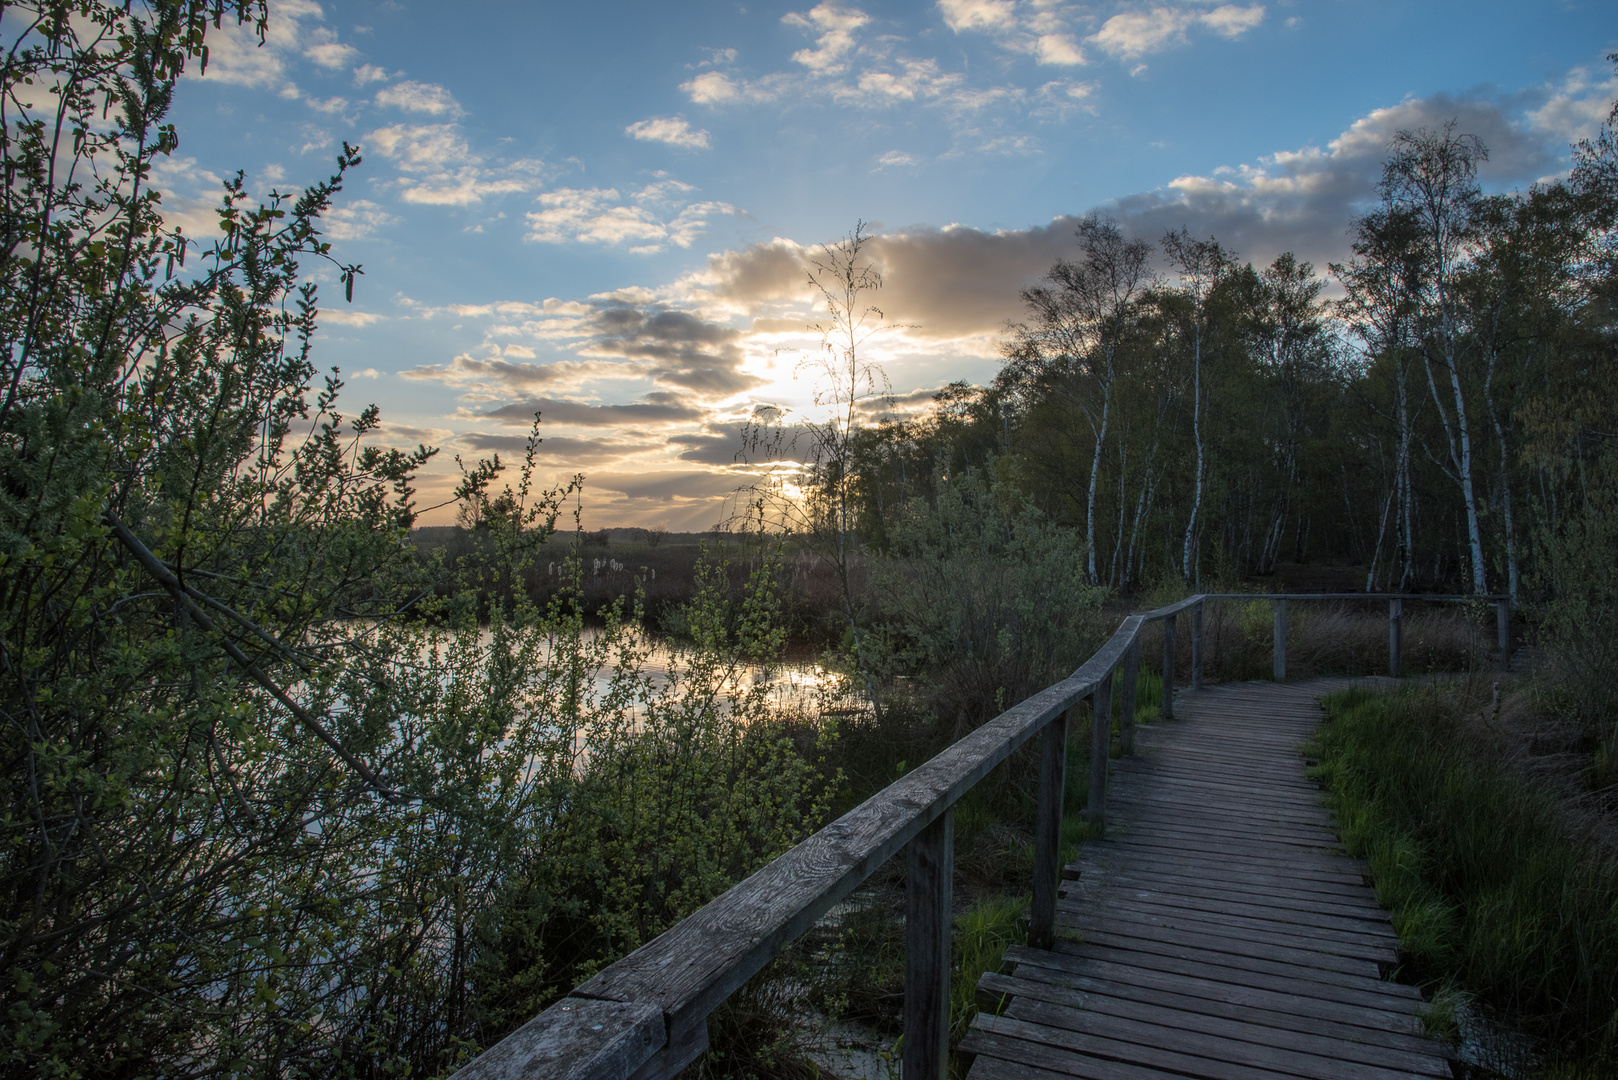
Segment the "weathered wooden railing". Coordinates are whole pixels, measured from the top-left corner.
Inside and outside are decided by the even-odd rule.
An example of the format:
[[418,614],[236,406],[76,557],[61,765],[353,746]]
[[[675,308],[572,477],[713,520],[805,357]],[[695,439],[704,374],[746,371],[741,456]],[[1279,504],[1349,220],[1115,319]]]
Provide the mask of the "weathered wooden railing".
[[[907,948],[902,1069],[903,1080],[939,1080],[946,1070],[953,872],[953,806],[971,787],[1036,735],[1041,736],[1030,944],[1050,947],[1060,873],[1059,851],[1069,711],[1089,698],[1097,718],[1112,715],[1113,675],[1121,670],[1120,731],[1124,752],[1132,751],[1141,630],[1152,622],[1163,622],[1163,717],[1172,719],[1179,615],[1190,614],[1192,687],[1202,688],[1204,604],[1208,601],[1269,599],[1276,604],[1276,677],[1285,676],[1286,603],[1295,600],[1387,600],[1390,604],[1390,668],[1399,674],[1401,601],[1418,597],[1388,594],[1202,594],[1154,611],[1129,615],[1105,645],[1069,676],[999,715],[821,830],[638,950],[600,972],[468,1065],[458,1076],[471,1080],[662,1080],[679,1072],[708,1046],[707,1018],[715,1008],[903,847],[907,856]],[[1112,724],[1094,723],[1086,817],[1104,829],[1106,782]],[[1509,613],[1502,602],[1499,626],[1502,657],[1509,657]]]

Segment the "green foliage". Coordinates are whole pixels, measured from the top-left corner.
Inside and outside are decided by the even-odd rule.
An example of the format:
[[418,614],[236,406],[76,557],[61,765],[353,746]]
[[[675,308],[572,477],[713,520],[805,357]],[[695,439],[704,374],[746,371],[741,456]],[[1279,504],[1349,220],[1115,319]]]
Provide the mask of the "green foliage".
[[1557,529],[1543,528],[1535,536],[1539,570],[1537,583],[1544,598],[1537,609],[1542,631],[1555,648],[1555,661],[1561,668],[1559,681],[1579,718],[1589,726],[1604,752],[1609,772],[1618,773],[1618,697],[1610,675],[1618,665],[1618,580],[1612,569],[1618,562],[1618,455],[1610,454],[1585,464],[1581,499]]
[[960,724],[976,725],[1068,673],[1103,638],[1097,611],[1103,592],[1086,584],[1078,543],[1072,532],[1052,523],[1011,485],[995,477],[992,464],[936,480],[936,500],[911,499],[901,507],[889,528],[889,552],[870,562],[871,597],[876,621],[884,629],[893,667],[918,679],[925,701]]
[[950,988],[950,1038],[952,1047],[964,1038],[978,1012],[977,985],[984,972],[1000,972],[1007,947],[1027,941],[1027,932],[1023,913],[1031,899],[1026,894],[986,898],[956,916],[952,941],[952,972]]
[[262,6],[155,0],[144,4],[12,5],[7,8],[5,195],[0,213],[0,791],[1,1072],[38,1076],[379,1075],[443,1072],[814,829],[833,786],[818,771],[831,732],[769,714],[764,688],[736,685],[740,665],[774,657],[783,641],[772,551],[738,609],[724,603],[720,562],[699,569],[691,649],[666,687],[643,671],[648,646],[627,609],[585,628],[574,558],[565,595],[541,611],[524,588],[570,488],[535,491],[531,452],[517,483],[494,495],[498,461],[471,467],[457,495],[478,535],[457,560],[421,557],[408,544],[414,473],[431,455],[376,447],[377,410],[340,413],[336,373],[312,391],[318,295],[304,268],[330,262],[350,293],[360,268],[335,264],[317,228],[359,154],[346,146],[331,179],[255,206],[237,176],[222,191],[222,238],[206,250],[163,223],[151,168],[178,143],[164,117],[183,66],[206,61],[205,35],[218,20],[263,16]]
[[1326,699],[1328,717],[1309,750],[1321,760],[1310,774],[1326,784],[1346,849],[1368,862],[1380,902],[1392,908],[1408,972],[1426,983],[1455,983],[1546,1041],[1558,1054],[1588,1065],[1612,1067],[1618,1047],[1618,862],[1601,841],[1578,827],[1543,785],[1512,768],[1490,741],[1475,735],[1454,695],[1407,693],[1387,699],[1352,690]]

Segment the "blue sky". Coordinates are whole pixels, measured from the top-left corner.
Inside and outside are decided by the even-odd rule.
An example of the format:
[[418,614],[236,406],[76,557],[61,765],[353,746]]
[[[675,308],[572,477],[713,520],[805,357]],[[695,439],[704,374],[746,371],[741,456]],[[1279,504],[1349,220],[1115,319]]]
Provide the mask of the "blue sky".
[[1017,291],[1071,249],[1072,218],[1099,208],[1147,239],[1182,224],[1263,262],[1288,249],[1321,265],[1344,254],[1347,222],[1372,194],[1384,143],[1394,130],[1457,120],[1489,145],[1488,186],[1515,189],[1566,170],[1569,141],[1593,132],[1618,92],[1606,54],[1618,48],[1618,23],[1605,3],[1469,3],[952,0],[930,3],[483,3],[272,1],[269,42],[223,33],[212,39],[208,74],[188,76],[174,111],[182,146],[159,178],[171,217],[203,232],[219,178],[242,169],[254,191],[290,190],[326,172],[342,140],[361,144],[365,158],[329,224],[339,257],[365,266],[352,306],[329,284],[319,357],[347,377],[346,405],[380,404],[388,440],[444,448],[423,484],[424,503],[438,501],[454,473],[452,457],[517,451],[534,408],[544,411],[546,477],[585,471],[589,524],[708,528],[737,483],[735,427],[761,401],[809,409],[813,387],[797,370],[814,313],[802,261],[862,219],[874,223],[884,311],[897,327],[871,343],[902,405],[955,378],[990,379],[1005,321],[1020,316]]

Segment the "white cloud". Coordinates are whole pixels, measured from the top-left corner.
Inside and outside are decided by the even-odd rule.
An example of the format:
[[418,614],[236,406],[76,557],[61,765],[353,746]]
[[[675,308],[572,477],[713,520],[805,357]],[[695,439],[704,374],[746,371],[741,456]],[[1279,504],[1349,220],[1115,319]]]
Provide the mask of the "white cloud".
[[1233,39],[1260,25],[1266,12],[1262,5],[1243,7],[1227,4],[1206,12],[1196,12],[1182,8],[1156,7],[1146,11],[1126,11],[1110,17],[1096,34],[1087,39],[1109,54],[1125,60],[1136,59],[1147,54],[1187,44],[1187,30],[1200,26],[1226,38]]
[[374,380],[380,378],[380,373],[376,368],[372,367],[352,372],[350,378],[364,378]]
[[879,167],[885,168],[919,165],[918,159],[908,153],[896,150],[892,150],[883,154],[878,160]]
[[705,230],[710,216],[736,214],[736,209],[728,203],[708,201],[680,204],[682,197],[693,188],[677,181],[664,181],[649,185],[624,199],[616,189],[591,188],[587,189],[562,188],[541,194],[537,200],[542,209],[526,214],[529,225],[528,240],[543,243],[580,243],[629,246],[632,253],[643,254],[661,251],[670,245],[686,248]]
[[692,129],[687,121],[680,117],[653,117],[630,124],[625,129],[625,133],[638,140],[659,142],[678,147],[697,149],[707,149],[711,146],[709,133],[705,130]]
[[415,125],[395,124],[374,130],[365,137],[365,145],[375,148],[382,156],[396,162],[403,176],[399,182],[403,202],[425,205],[470,205],[490,196],[531,190],[542,183],[547,170],[541,162],[525,158],[491,168],[482,156],[473,152],[455,123]]
[[443,115],[456,116],[462,115],[461,107],[444,87],[436,84],[407,80],[380,90],[375,97],[375,103],[380,106],[396,107],[407,111],[426,113],[435,116]]
[[325,24],[322,8],[311,0],[274,0],[269,6],[269,19],[262,44],[253,28],[226,19],[208,33],[209,61],[205,75],[198,64],[189,66],[186,75],[256,89],[271,90],[290,100],[301,96],[291,73],[293,63],[300,57],[331,71],[351,64],[360,55],[355,48],[338,40],[337,32]]
[[353,73],[354,77],[353,81],[355,86],[361,87],[373,82],[385,81],[391,76],[380,66],[367,64],[354,68]]
[[356,327],[364,327],[387,321],[387,316],[372,312],[358,311],[345,306],[322,308],[319,314],[319,322]]
[[855,50],[854,31],[871,22],[870,16],[861,11],[824,1],[806,13],[789,13],[781,18],[783,23],[818,34],[814,47],[802,49],[793,54],[792,59],[818,75],[839,74],[846,69],[848,56]]
[[334,240],[355,240],[368,238],[378,229],[397,223],[398,218],[386,212],[377,204],[368,200],[358,199],[347,205],[336,207],[328,211],[323,220],[322,233]]
[[966,30],[995,30],[1012,28],[1016,22],[1014,0],[940,0],[939,5],[947,26],[957,33]]

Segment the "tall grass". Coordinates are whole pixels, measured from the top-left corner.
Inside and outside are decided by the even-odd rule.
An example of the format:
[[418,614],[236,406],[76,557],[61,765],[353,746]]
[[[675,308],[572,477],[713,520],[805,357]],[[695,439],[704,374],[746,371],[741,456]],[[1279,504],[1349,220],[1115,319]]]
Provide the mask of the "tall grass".
[[1513,762],[1460,695],[1434,689],[1383,697],[1352,690],[1326,698],[1327,717],[1309,749],[1320,760],[1310,774],[1324,782],[1347,850],[1368,862],[1379,900],[1393,910],[1407,975],[1430,985],[1452,981],[1546,1044],[1562,1075],[1611,1075],[1618,1066],[1618,854],[1600,842],[1554,793]]
[[[1289,679],[1385,672],[1389,664],[1387,607],[1366,600],[1349,603],[1293,602],[1288,607],[1287,675]],[[1211,682],[1268,679],[1273,674],[1274,602],[1257,595],[1250,601],[1222,600],[1205,604],[1205,678]],[[1469,671],[1481,667],[1493,646],[1491,608],[1487,630],[1481,614],[1465,606],[1421,607],[1407,603],[1403,623],[1403,668],[1406,673]],[[1190,634],[1182,623],[1178,647],[1188,675]]]

